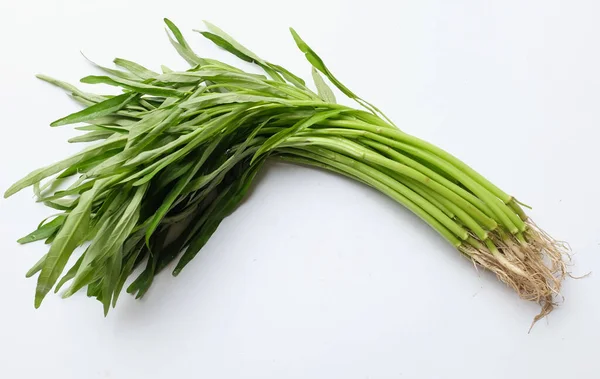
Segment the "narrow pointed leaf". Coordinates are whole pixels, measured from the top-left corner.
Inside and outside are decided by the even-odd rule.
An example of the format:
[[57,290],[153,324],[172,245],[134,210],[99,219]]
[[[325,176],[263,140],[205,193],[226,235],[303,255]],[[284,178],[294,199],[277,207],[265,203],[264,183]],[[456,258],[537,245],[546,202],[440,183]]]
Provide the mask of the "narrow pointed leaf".
[[25,188],[38,182],[45,178],[55,174],[77,163],[101,154],[111,149],[124,145],[127,137],[119,136],[117,137],[106,141],[100,144],[93,146],[87,148],[69,158],[46,167],[35,170],[14,184],[4,193],[4,197],[6,198]]
[[72,143],[91,142],[99,140],[104,140],[114,134],[113,132],[107,131],[93,131],[88,133],[75,137],[69,139],[67,142]]
[[55,287],[54,292],[57,293],[64,284],[75,277],[75,275],[79,268],[85,254],[85,252],[68,271],[60,280]]
[[338,115],[344,111],[343,109],[336,109],[332,110],[319,112],[304,120],[301,120],[291,127],[284,129],[270,137],[259,149],[255,154],[254,159],[274,149],[285,141],[289,137],[313,125],[330,118]]
[[330,87],[327,85],[317,70],[313,67],[311,71],[315,85],[316,85],[319,96],[322,100],[328,103],[336,103],[336,99],[334,94]]
[[58,126],[76,123],[83,122],[112,114],[124,107],[133,100],[137,96],[134,94],[123,94],[118,96],[113,97],[91,106],[85,109],[55,121],[50,124],[52,126]]
[[[141,93],[155,96],[170,97],[182,97],[188,94],[176,89],[155,86],[138,82],[117,78],[111,78],[107,76],[88,76],[81,79],[81,83],[94,84],[104,84],[123,87],[123,88]],[[129,95],[130,96],[135,97],[135,95]]]
[[140,65],[134,62],[125,59],[119,58],[115,58],[113,61],[115,65],[119,66],[127,70],[133,74],[144,80],[152,79],[159,75],[159,74]]
[[45,263],[48,254],[46,254],[36,262],[32,268],[30,268],[26,274],[26,278],[29,278],[41,271]]
[[74,249],[84,242],[89,226],[90,212],[93,199],[96,193],[100,188],[102,184],[100,181],[95,186],[81,196],[78,204],[75,208],[68,216],[52,244],[46,258],[36,286],[35,307],[38,308],[46,295],[50,291],[57,281]]
[[63,224],[67,216],[65,215],[59,215],[53,220],[43,225],[39,226],[36,230],[24,237],[23,237],[16,241],[20,244],[24,244],[48,238],[56,232]]

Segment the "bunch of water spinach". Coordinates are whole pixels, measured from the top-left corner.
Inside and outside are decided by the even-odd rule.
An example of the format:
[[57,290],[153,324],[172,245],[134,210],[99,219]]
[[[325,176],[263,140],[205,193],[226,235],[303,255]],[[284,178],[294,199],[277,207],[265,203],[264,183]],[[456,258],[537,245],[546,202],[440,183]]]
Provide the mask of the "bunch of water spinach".
[[[81,124],[75,128],[86,132],[69,142],[94,142],[72,157],[30,173],[6,191],[5,198],[32,185],[38,201],[60,212],[41,222],[37,230],[19,240],[21,244],[44,239],[51,248],[27,274],[31,276],[39,273],[34,303],[37,308],[48,292],[69,283],[64,298],[86,287],[88,295],[102,301],[105,314],[116,302],[125,282],[138,265],[146,266],[126,290],[140,298],[147,292],[155,275],[177,259],[173,274],[177,275],[196,255],[226,216],[236,209],[266,159],[277,159],[322,168],[356,179],[394,199],[420,217],[467,258],[493,272],[523,298],[541,304],[540,318],[551,311],[565,274],[566,247],[535,227],[518,202],[451,154],[397,128],[378,108],[357,96],[333,75],[318,55],[291,29],[296,44],[311,64],[316,93],[297,75],[257,56],[210,22],[201,35],[243,60],[260,66],[265,75],[250,73],[214,59],[200,57],[193,52],[177,27],[165,18],[171,44],[192,67],[186,71],[173,71],[163,65],[160,73],[124,59],[113,60],[118,69],[98,66],[106,75],[83,77],[82,83],[102,83],[122,88],[122,95],[88,94],[69,84],[41,75],[37,77],[65,90],[86,108],[53,122],[51,126]],[[338,104],[327,80],[361,107],[357,109]],[[73,252],[80,246],[86,247],[75,263],[64,273]]]

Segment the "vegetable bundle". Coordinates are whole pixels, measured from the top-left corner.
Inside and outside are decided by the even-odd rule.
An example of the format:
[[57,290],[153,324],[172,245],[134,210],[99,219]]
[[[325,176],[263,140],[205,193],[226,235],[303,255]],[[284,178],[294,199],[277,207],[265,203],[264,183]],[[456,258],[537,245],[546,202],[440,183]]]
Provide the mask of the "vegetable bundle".
[[[195,55],[175,24],[165,19],[171,44],[192,67],[186,71],[173,71],[163,65],[160,73],[124,59],[113,60],[120,70],[98,66],[107,75],[83,77],[82,83],[101,83],[123,88],[122,95],[88,94],[69,84],[42,75],[38,77],[65,90],[86,108],[53,122],[51,126],[84,123],[75,128],[86,132],[69,142],[97,142],[69,158],[29,174],[6,191],[5,198],[32,185],[38,201],[60,211],[18,242],[24,243],[45,239],[51,248],[26,275],[39,273],[34,304],[38,308],[47,293],[68,283],[64,298],[86,287],[88,295],[102,301],[105,313],[115,305],[127,279],[139,265],[146,266],[126,290],[139,298],[147,292],[155,275],[177,259],[173,274],[177,275],[198,253],[222,221],[240,203],[266,159],[272,158],[322,168],[356,179],[389,196],[419,216],[473,263],[495,273],[524,299],[538,302],[542,308],[538,318],[550,313],[564,277],[567,248],[538,229],[522,210],[520,203],[452,155],[397,128],[379,109],[354,94],[332,74],[318,55],[291,29],[294,40],[311,65],[317,92],[313,92],[302,79],[278,65],[263,60],[210,23],[201,35],[243,60],[258,65],[267,75],[252,74],[222,62]],[[361,109],[338,105],[322,74],[342,93],[357,102]],[[63,274],[75,248],[86,247],[74,264]]]

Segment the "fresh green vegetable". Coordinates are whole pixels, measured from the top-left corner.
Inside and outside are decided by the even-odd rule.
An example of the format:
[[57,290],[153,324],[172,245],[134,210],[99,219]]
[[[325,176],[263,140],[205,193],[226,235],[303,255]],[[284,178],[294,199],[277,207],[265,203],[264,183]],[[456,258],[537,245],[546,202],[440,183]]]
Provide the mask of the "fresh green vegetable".
[[[123,89],[119,96],[87,94],[69,84],[41,75],[37,77],[63,89],[86,108],[53,122],[52,126],[85,123],[76,128],[86,133],[69,141],[95,143],[72,157],[31,173],[6,191],[5,198],[33,184],[38,201],[62,212],[48,222],[42,222],[37,230],[19,240],[20,244],[47,238],[51,249],[27,274],[39,273],[35,299],[37,308],[50,290],[71,283],[64,294],[65,298],[87,286],[87,293],[103,303],[105,313],[115,304],[124,284],[135,268],[145,263],[145,269],[126,290],[140,298],[146,293],[156,274],[180,257],[172,273],[177,274],[194,258],[227,215],[234,211],[267,159],[277,159],[326,169],[356,179],[382,192],[414,212],[471,261],[490,270],[525,299],[538,302],[543,308],[538,318],[550,312],[565,275],[566,248],[538,229],[522,210],[521,204],[454,156],[397,128],[378,108],[359,97],[335,77],[320,57],[292,30],[294,40],[312,66],[312,75],[317,91],[313,92],[301,78],[251,52],[217,27],[207,23],[208,30],[201,35],[243,60],[257,64],[266,75],[252,74],[216,60],[199,57],[192,50],[177,27],[165,19],[171,43],[192,68],[182,72],[162,67],[162,74],[121,58],[113,62],[122,69],[101,68],[107,76],[87,76],[81,82],[109,84]],[[345,95],[357,102],[363,110],[338,104],[326,79]],[[77,248],[90,242],[72,268],[60,279],[66,265]]]

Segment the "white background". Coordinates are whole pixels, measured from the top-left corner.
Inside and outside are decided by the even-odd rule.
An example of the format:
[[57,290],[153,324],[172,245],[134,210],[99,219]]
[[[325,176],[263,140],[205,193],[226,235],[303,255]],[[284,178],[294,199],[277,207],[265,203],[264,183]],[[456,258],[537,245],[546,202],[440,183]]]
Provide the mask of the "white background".
[[[262,175],[248,200],[230,217],[226,219],[199,256],[175,279],[164,271],[141,302],[124,295],[118,307],[104,319],[100,304],[80,294],[65,301],[51,294],[37,312],[33,307],[35,280],[23,278],[26,271],[45,251],[43,243],[19,246],[13,241],[32,230],[49,211],[33,202],[30,189],[0,203],[0,284],[2,299],[0,318],[0,378],[545,378],[597,378],[600,304],[599,275],[564,282],[564,304],[526,334],[538,306],[521,300],[491,275],[479,272],[423,223],[391,200],[359,184],[318,170],[273,163]],[[158,69],[160,63],[179,69],[187,67],[168,44],[161,21],[165,15],[177,23],[200,54],[225,55],[191,30],[208,18],[259,54],[309,78],[309,68],[286,30],[293,25],[346,85],[387,112],[401,128],[437,144],[459,156],[511,194],[535,207],[530,213],[537,223],[557,238],[569,241],[575,253],[573,272],[579,274],[600,269],[599,143],[600,139],[600,3],[596,1],[442,1],[258,1],[2,1],[0,6],[1,160],[0,187],[2,191],[30,170],[57,160],[81,148],[64,142],[75,133],[71,127],[49,128],[48,123],[78,109],[62,92],[33,78],[39,72],[73,82],[94,71],[78,52],[82,50],[91,58],[107,65],[117,55]]]

